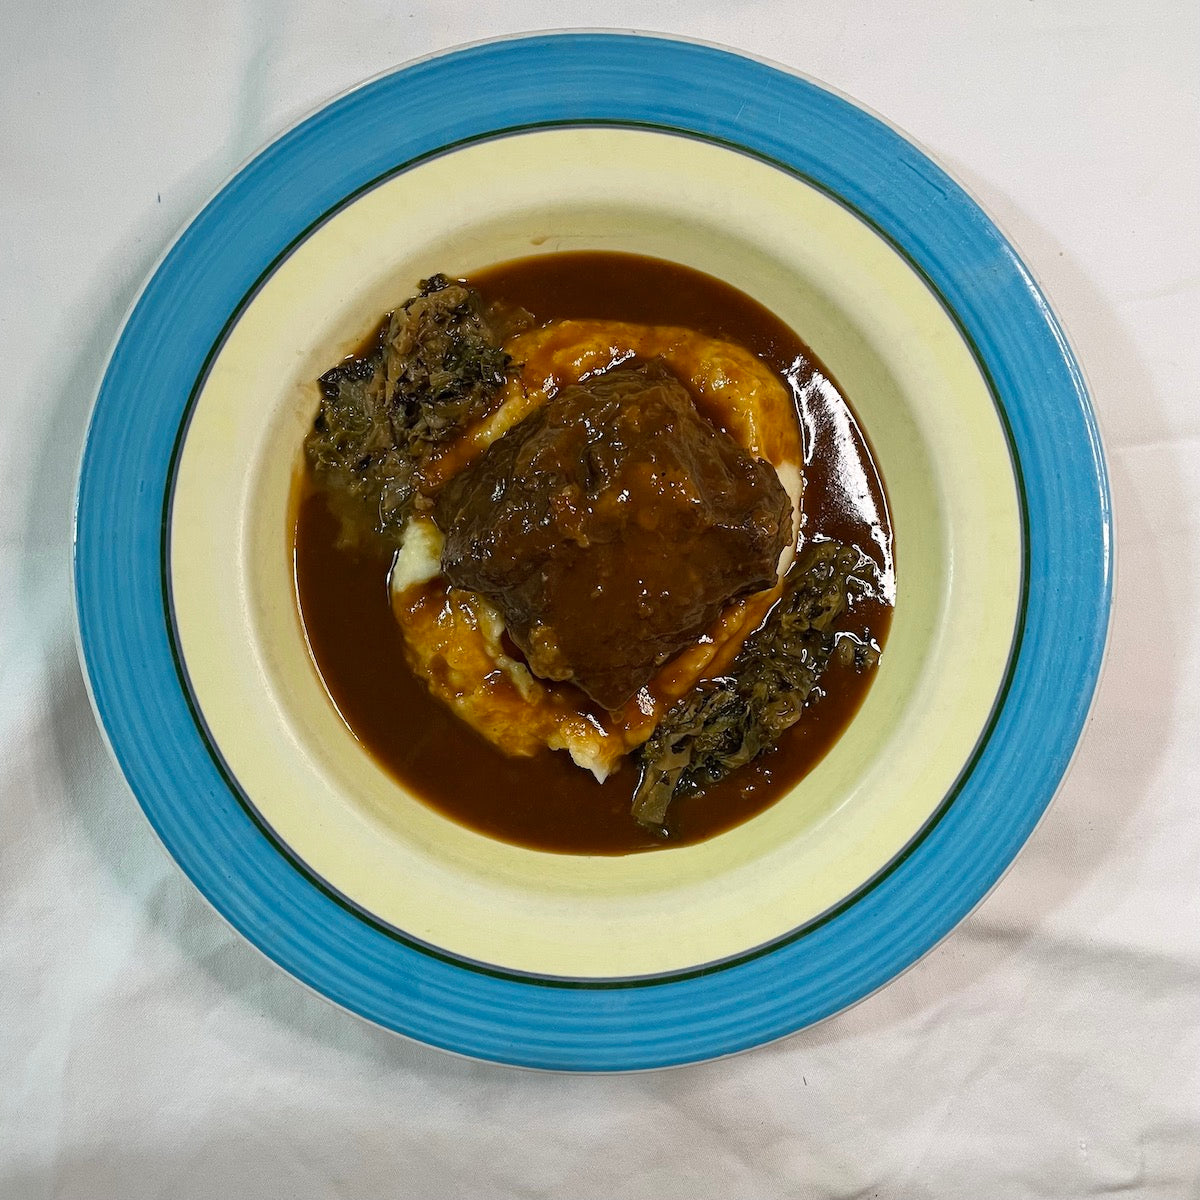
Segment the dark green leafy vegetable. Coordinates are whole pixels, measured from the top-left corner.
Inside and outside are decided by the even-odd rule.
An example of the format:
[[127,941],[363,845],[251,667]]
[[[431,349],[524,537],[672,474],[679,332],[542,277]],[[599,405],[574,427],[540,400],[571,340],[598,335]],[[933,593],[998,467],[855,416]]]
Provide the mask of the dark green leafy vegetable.
[[669,710],[640,752],[642,775],[633,801],[633,814],[642,825],[662,829],[669,804],[674,798],[697,793],[768,750],[800,718],[832,656],[862,670],[874,666],[879,656],[875,646],[837,634],[833,625],[846,610],[864,557],[857,550],[836,541],[811,543],[791,569],[783,596],[764,625],[749,637],[725,676],[701,683]]
[[347,360],[319,377],[323,403],[305,447],[316,476],[333,492],[351,500],[350,507],[379,534],[397,540],[419,493],[421,464],[465,426],[487,413],[494,405],[511,360],[499,346],[504,336],[528,322],[528,313],[504,319],[485,307],[477,291],[439,274],[421,282],[420,292],[392,313],[375,349],[364,357]]

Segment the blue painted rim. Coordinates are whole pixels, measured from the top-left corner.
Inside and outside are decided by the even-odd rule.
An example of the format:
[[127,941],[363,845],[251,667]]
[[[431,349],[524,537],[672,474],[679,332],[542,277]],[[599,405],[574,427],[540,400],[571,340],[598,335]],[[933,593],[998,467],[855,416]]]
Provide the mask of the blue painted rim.
[[[727,51],[655,37],[569,32],[484,44],[406,66],[335,101],[273,143],[224,188],[171,247],[128,319],[97,397],[81,470],[76,512],[75,589],[82,651],[95,705],[122,769],[159,837],[203,894],[239,931],[285,969],[337,1003],[381,1025],[460,1053],[509,1063],[567,1070],[633,1070],[705,1059],[770,1041],[837,1012],[893,978],[939,941],[989,891],[1029,836],[1065,773],[1090,705],[1105,645],[1112,586],[1110,497],[1101,444],[1081,375],[1048,304],[1015,252],[975,203],[934,163],[883,122],[814,83]],[[865,219],[924,275],[972,345],[1005,417],[1026,501],[1026,618],[1007,688],[973,768],[935,822],[870,890],[804,933],[749,958],[678,976],[624,981],[542,980],[471,968],[362,920],[280,851],[209,755],[180,682],[163,598],[164,512],[174,453],[193,391],[238,307],[299,239],[350,197],[414,161],[499,132],[562,123],[648,125],[719,142],[770,161],[816,184]]]

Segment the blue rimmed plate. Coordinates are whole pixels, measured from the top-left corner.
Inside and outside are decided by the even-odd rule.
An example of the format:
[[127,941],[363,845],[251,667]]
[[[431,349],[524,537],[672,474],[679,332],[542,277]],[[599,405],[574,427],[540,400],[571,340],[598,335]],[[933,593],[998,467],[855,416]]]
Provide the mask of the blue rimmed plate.
[[[480,45],[403,67],[332,103],[269,146],[219,193],[173,245],[128,318],[97,399],[81,470],[74,574],[82,652],[97,711],[128,781],[165,845],[215,908],[277,963],[339,1004],[382,1025],[467,1055],[557,1069],[616,1070],[674,1064],[728,1053],[793,1032],[866,996],[925,953],[988,892],[1039,820],[1073,753],[1100,669],[1111,597],[1110,507],[1101,449],[1082,380],[1052,313],[1018,257],[980,209],[928,158],[880,120],[807,80],[722,50],[647,36],[561,33]],[[520,255],[584,248],[620,249],[672,259],[719,276],[757,298],[799,330],[848,394],[871,437],[888,487],[897,539],[898,605],[886,657],[862,711],[836,748],[793,793],[754,821],[700,846],[620,859],[552,856],[491,841],[445,820],[386,778],[338,720],[307,655],[292,592],[287,513],[296,454],[315,407],[314,377],[424,274],[461,274]]]

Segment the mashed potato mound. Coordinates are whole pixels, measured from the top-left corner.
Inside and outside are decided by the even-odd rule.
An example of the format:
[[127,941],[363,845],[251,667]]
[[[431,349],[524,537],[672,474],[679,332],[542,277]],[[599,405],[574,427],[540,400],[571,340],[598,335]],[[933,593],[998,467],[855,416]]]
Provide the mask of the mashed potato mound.
[[[593,707],[575,687],[537,679],[506,649],[503,622],[491,604],[480,596],[450,587],[440,573],[441,535],[429,517],[415,516],[410,521],[390,579],[393,609],[402,631],[408,663],[436,697],[507,755],[529,756],[545,748],[567,750],[575,762],[602,780],[619,766],[624,755],[647,739],[665,710],[701,680],[721,673],[778,597],[779,587],[731,602],[704,636],[665,664],[636,696],[614,713]],[[511,375],[495,411],[467,430],[422,469],[426,489],[434,491],[563,387],[631,359],[662,358],[695,395],[700,412],[754,455],[773,465],[793,503],[793,540],[781,556],[777,572],[780,580],[794,557],[800,526],[802,444],[791,398],[779,377],[744,348],[679,327],[645,326],[617,321],[560,321],[512,338],[504,347],[521,367]]]

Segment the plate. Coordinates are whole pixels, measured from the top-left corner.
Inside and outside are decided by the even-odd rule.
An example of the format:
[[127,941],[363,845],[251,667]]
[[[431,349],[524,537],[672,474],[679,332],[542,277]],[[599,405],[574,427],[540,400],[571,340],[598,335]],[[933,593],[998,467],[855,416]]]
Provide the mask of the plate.
[[[1026,267],[986,215],[936,164],[886,123],[814,82],[726,50],[652,36],[564,32],[477,45],[404,66],[339,98],[279,138],[223,188],[171,247],[128,316],[98,394],[81,467],[76,516],[75,586],[81,655],[98,716],[132,790],[167,849],[215,908],[265,954],[332,1001],[385,1027],[475,1058],[554,1069],[607,1071],[662,1066],[721,1056],[789,1034],[861,1000],[924,955],[988,893],[1033,830],[1067,769],[1091,702],[1105,645],[1111,597],[1111,516],[1103,455],[1084,384],[1058,323]],[[521,255],[581,248],[628,250],[683,262],[739,286],[795,326],[848,394],[872,440],[888,487],[897,541],[898,606],[883,665],[860,714],[832,752],[788,797],[751,822],[699,846],[621,858],[548,855],[493,841],[452,823],[406,794],[364,754],[327,699],[307,653],[292,594],[288,523],[295,453],[315,407],[314,377],[420,277],[442,268],[455,275]]]

